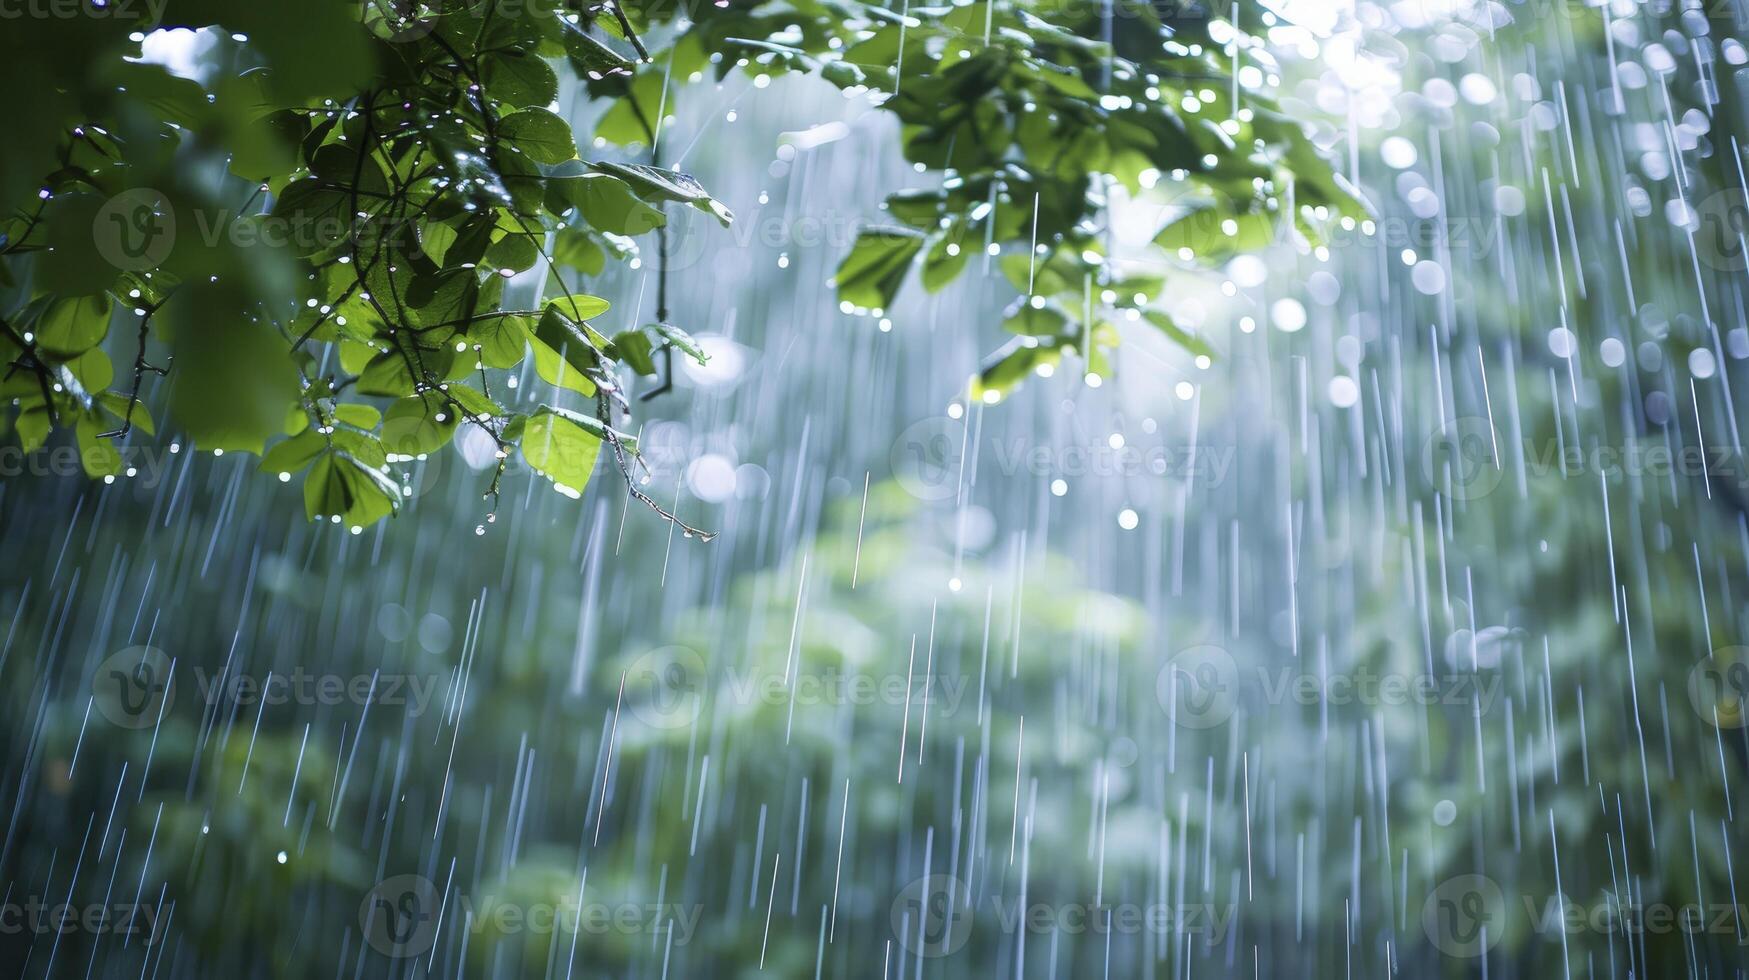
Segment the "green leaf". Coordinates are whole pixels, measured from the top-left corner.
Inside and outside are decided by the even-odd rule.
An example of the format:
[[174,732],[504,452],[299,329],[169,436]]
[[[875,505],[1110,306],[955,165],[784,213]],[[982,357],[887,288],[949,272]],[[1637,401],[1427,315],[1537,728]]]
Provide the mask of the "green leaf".
[[671,324],[663,323],[650,324],[650,328],[657,332],[665,342],[672,345],[702,366],[708,363],[709,357],[702,347],[685,331]]
[[379,470],[387,463],[387,451],[380,440],[374,433],[343,422],[336,422],[327,434],[327,438],[333,447],[349,454],[359,463],[374,470]]
[[534,322],[532,317],[507,314],[498,314],[485,317],[472,323],[465,334],[466,341],[473,346],[479,363],[489,368],[507,369],[520,363],[525,353],[530,325]]
[[58,379],[63,386],[82,406],[89,407],[90,393],[100,392],[111,384],[114,378],[114,369],[110,359],[102,348],[92,348],[77,357],[58,366],[56,372]]
[[551,410],[542,410],[529,417],[523,429],[519,448],[525,460],[531,468],[551,479],[560,491],[574,497],[580,496],[587,484],[600,453],[602,439]]
[[565,28],[564,41],[567,56],[578,73],[587,79],[630,76],[634,63],[583,30],[567,24]]
[[491,418],[503,417],[507,414],[504,408],[491,400],[485,394],[466,384],[453,383],[444,386],[443,390],[455,404],[459,404],[468,418],[476,422]]
[[931,229],[939,226],[946,203],[946,195],[942,190],[922,188],[900,190],[889,196],[883,204],[883,208],[894,218],[918,229]]
[[455,240],[444,252],[443,265],[446,270],[458,270],[462,267],[477,264],[482,260],[491,243],[491,237],[497,224],[492,212],[477,215],[461,224],[456,230]]
[[642,330],[634,329],[616,334],[613,339],[611,352],[617,359],[631,367],[637,374],[649,376],[656,373],[656,367],[652,355],[653,345],[648,334]]
[[[634,455],[639,454],[638,441],[635,436],[616,429],[612,429],[595,416],[581,413],[558,407],[542,404],[538,411],[552,413],[572,423],[597,438],[606,441],[610,432],[626,451]],[[520,426],[517,430],[517,439],[522,435]],[[527,417],[522,417],[525,426]]]
[[[551,257],[559,265],[575,269],[589,276],[599,275],[605,267],[606,253],[586,232],[576,228],[562,227],[557,231]],[[650,209],[655,215],[661,213]]]
[[313,428],[307,427],[296,434],[280,441],[267,450],[261,457],[259,468],[262,472],[289,474],[301,470],[317,457],[326,447],[326,439]]
[[884,309],[891,307],[909,268],[924,243],[923,234],[910,229],[893,227],[868,229],[860,233],[851,251],[836,270],[835,282],[840,299],[857,307]]
[[538,246],[531,236],[521,233],[509,233],[491,245],[487,251],[486,258],[491,264],[499,269],[519,272],[532,268],[539,260],[540,254]]
[[552,67],[536,54],[515,49],[492,53],[482,57],[482,74],[488,96],[508,105],[519,107],[544,107],[556,100],[558,89],[558,78]]
[[430,259],[443,268],[445,256],[458,239],[457,229],[441,222],[429,221],[420,225],[421,248]]
[[382,396],[397,397],[413,393],[418,385],[404,354],[398,350],[390,350],[376,353],[359,374],[356,389],[360,394]]
[[611,303],[603,298],[587,294],[574,293],[549,299],[549,306],[559,309],[571,320],[579,323],[603,315],[611,309]]
[[362,429],[374,429],[383,417],[382,413],[373,406],[360,403],[347,403],[336,406],[333,414],[337,420]]
[[636,196],[628,182],[608,173],[590,173],[559,181],[567,200],[576,206],[585,220],[597,230],[625,236],[635,236],[666,225],[666,216],[658,209],[650,206]]
[[599,352],[586,334],[554,305],[548,307],[538,324],[530,343],[535,355],[537,373],[548,383],[571,389],[587,396],[595,395],[596,387],[588,375],[599,367]]
[[563,119],[543,108],[528,108],[505,116],[499,121],[498,134],[536,163],[558,164],[576,157],[576,146],[571,128]]
[[272,176],[290,172],[297,165],[297,146],[308,133],[309,125],[305,117],[289,109],[271,113],[252,125],[239,127],[235,130],[230,163],[231,172],[246,180],[260,182]]
[[1201,338],[1179,326],[1170,316],[1160,311],[1150,310],[1143,313],[1144,318],[1179,345],[1194,355],[1212,357],[1216,356],[1214,350]]
[[365,197],[384,194],[390,189],[376,155],[367,153],[361,161],[359,152],[351,145],[339,143],[329,143],[319,148],[310,162],[310,169],[318,184],[324,183],[350,200],[354,185]]
[[856,65],[841,61],[834,61],[824,64],[820,71],[822,78],[842,89],[867,84],[867,74]]
[[1179,217],[1160,231],[1154,240],[1156,244],[1181,259],[1186,249],[1192,259],[1207,265],[1218,264],[1238,254],[1260,250],[1270,245],[1274,239],[1275,217],[1267,211],[1253,211],[1238,213],[1222,204],[1197,209]]
[[[115,281],[119,269],[108,260],[113,259],[129,264],[129,268],[151,268],[161,249],[154,246],[165,241],[162,237],[142,238],[140,229],[130,221],[131,209],[118,209],[95,194],[71,194],[56,196],[45,205],[42,220],[48,249],[37,257],[38,289],[68,295],[84,295],[103,291]],[[122,194],[111,201],[122,201]]]
[[[272,209],[272,215],[282,226],[282,230],[276,233],[297,255],[308,255],[344,244],[358,220],[353,212],[353,195],[351,191],[337,186],[322,178],[308,178],[289,185],[281,192]],[[359,198],[360,209],[368,207],[369,198]],[[344,179],[351,180],[349,171]]]
[[100,434],[108,428],[101,417],[95,413],[87,412],[80,416],[76,425],[76,436],[82,464],[87,475],[93,478],[117,476],[124,470],[124,464],[113,440],[101,438]]
[[445,326],[459,328],[466,318],[483,307],[491,307],[485,294],[487,288],[502,289],[502,277],[487,277],[487,287],[482,287],[474,269],[452,269],[432,274],[417,274],[410,277],[398,300],[391,296],[383,305],[392,313],[403,312],[414,326],[432,327]]
[[394,512],[399,504],[402,489],[389,477],[363,463],[345,451],[335,450],[321,454],[304,479],[304,497],[306,514],[309,520],[328,519],[352,528],[363,528]]
[[96,397],[97,402],[120,422],[127,423],[149,436],[155,434],[154,424],[147,407],[136,402],[131,403],[128,396],[116,391],[102,391]]
[[401,398],[391,404],[384,415],[382,427],[382,442],[387,452],[403,457],[416,457],[428,454],[450,442],[460,420],[456,411],[445,399],[434,394]]
[[1070,333],[1068,318],[1064,312],[1053,303],[1047,303],[1041,307],[1036,307],[1024,297],[1003,323],[1004,329],[1014,333],[1039,337],[1054,337]]
[[1083,79],[1077,71],[1039,59],[1029,58],[1024,61],[1032,77],[1042,82],[1063,95],[1092,102],[1097,100],[1097,93]]
[[930,292],[938,292],[959,276],[966,266],[969,256],[961,244],[959,235],[950,233],[939,238],[931,248],[923,263],[921,278],[925,289]]
[[591,163],[596,170],[620,178],[639,196],[647,200],[675,201],[685,203],[715,216],[725,228],[734,220],[732,211],[714,199],[696,179],[687,173],[640,165],[629,165],[606,162]]
[[[1047,296],[1065,294],[1081,295],[1089,277],[1097,272],[1098,264],[1086,261],[1077,248],[1064,246],[1053,249],[1043,256],[1035,256],[1025,251],[1009,254],[1002,257],[1000,265],[1004,275],[1017,291],[1027,295],[1042,295]],[[1074,242],[1078,246],[1088,243]]]
[[64,358],[74,357],[96,346],[107,335],[110,323],[112,302],[106,293],[85,296],[60,298],[49,303],[34,326],[37,344],[45,353]]
[[1011,390],[1043,364],[1054,364],[1061,360],[1060,345],[1052,342],[1036,343],[1030,338],[1018,338],[1006,345],[988,359],[973,380],[969,394],[973,400],[983,401],[987,393],[1004,394]]
[[297,401],[297,373],[282,338],[258,318],[237,283],[189,283],[178,291],[162,315],[170,321],[175,375],[180,381],[171,386],[170,409],[172,417],[200,449],[242,450],[259,453],[267,438],[280,432],[288,411]]
[[337,347],[341,368],[348,373],[360,373],[379,352],[377,348],[364,342],[356,342],[349,340],[342,340]]
[[598,389],[590,379],[564,359],[559,352],[537,341],[531,341],[532,355],[537,375],[549,384],[576,392],[587,397],[593,397]]
[[46,406],[39,401],[36,405],[22,409],[15,422],[15,427],[22,450],[26,453],[31,453],[41,448],[52,431],[52,420]]

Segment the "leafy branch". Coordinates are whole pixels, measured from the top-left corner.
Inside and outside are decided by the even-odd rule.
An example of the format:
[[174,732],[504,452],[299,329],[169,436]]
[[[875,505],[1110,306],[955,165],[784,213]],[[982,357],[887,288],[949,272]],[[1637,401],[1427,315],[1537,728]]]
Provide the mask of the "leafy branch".
[[[940,177],[938,185],[888,197],[885,226],[865,229],[835,274],[843,309],[886,317],[914,273],[928,292],[947,288],[981,253],[1017,292],[1003,325],[1015,336],[973,377],[968,395],[993,401],[1027,375],[1077,356],[1090,383],[1108,372],[1123,322],[1160,330],[1201,359],[1214,347],[1157,306],[1170,263],[1216,263],[1241,250],[1317,242],[1322,223],[1365,214],[1298,126],[1275,109],[1265,90],[1230,85],[1240,66],[1260,64],[1250,38],[1201,16],[1139,0],[1082,6],[999,0],[897,11],[852,0],[680,5],[662,0],[565,0],[508,7],[439,0],[386,4],[309,0],[291,22],[263,6],[168,0],[164,26],[210,28],[211,69],[197,82],[140,59],[140,42],[117,22],[23,23],[0,41],[0,75],[49,91],[18,123],[19,150],[0,159],[0,202],[19,202],[0,223],[0,392],[16,410],[13,432],[29,451],[60,427],[75,430],[88,474],[113,478],[125,469],[113,442],[153,427],[146,375],[185,374],[164,405],[177,430],[198,448],[259,453],[264,471],[302,474],[306,515],[360,529],[396,511],[410,491],[396,466],[441,452],[464,426],[483,433],[494,451],[489,520],[513,453],[567,494],[584,491],[605,442],[631,495],[691,534],[707,538],[641,491],[636,440],[620,431],[631,376],[658,377],[644,401],[673,389],[675,351],[703,360],[700,347],[669,321],[670,219],[686,205],[729,223],[734,216],[690,175],[660,168],[661,129],[673,88],[701,74],[809,72],[896,115],[905,158]],[[597,328],[623,315],[584,287],[637,236],[655,235],[656,323]],[[1158,268],[1123,268],[1109,258],[1109,210],[1118,192],[1172,204],[1181,215],[1161,230]],[[554,111],[562,62],[605,107],[593,136],[645,156],[649,165],[579,159],[577,135]],[[110,332],[125,310],[136,311],[128,388],[114,391]],[[506,281],[538,268],[537,303],[505,303]],[[540,403],[519,385],[529,367],[550,390]],[[146,357],[152,337],[169,349],[161,367]]]

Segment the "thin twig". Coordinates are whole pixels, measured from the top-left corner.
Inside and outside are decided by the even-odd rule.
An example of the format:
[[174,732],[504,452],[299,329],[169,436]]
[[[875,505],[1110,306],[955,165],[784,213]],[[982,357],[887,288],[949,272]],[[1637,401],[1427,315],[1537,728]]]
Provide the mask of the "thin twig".
[[161,367],[149,364],[145,359],[146,348],[151,318],[168,300],[168,296],[156,303],[145,307],[140,318],[132,384],[121,427],[98,434],[100,438],[122,438],[132,432],[132,413],[138,405],[143,376],[146,371],[151,371],[161,376],[167,375],[171,363]]
[[689,525],[667,510],[639,488],[629,465],[623,445],[612,425],[610,413],[604,396],[598,396],[598,413],[610,416],[604,423],[603,429],[605,436],[613,449],[616,462],[626,483],[629,493],[668,521],[679,527],[689,536],[696,535],[701,541],[708,542],[715,537],[716,532],[707,531]]
[[622,31],[637,53],[640,61],[648,63],[652,60],[650,54],[633,28],[620,6],[617,0],[610,0],[608,5],[612,11]]

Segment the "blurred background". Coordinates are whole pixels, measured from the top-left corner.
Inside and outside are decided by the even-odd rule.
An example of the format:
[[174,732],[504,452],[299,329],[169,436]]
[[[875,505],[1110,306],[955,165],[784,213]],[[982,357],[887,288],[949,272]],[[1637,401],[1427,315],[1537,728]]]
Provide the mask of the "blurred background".
[[[994,273],[870,317],[841,312],[827,279],[888,191],[926,181],[900,159],[890,118],[801,76],[695,83],[668,133],[670,151],[739,216],[726,231],[702,214],[674,214],[672,307],[713,355],[639,410],[652,497],[716,538],[684,536],[600,473],[579,501],[514,467],[495,520],[486,521],[491,441],[420,464],[410,508],[358,535],[303,521],[296,492],[242,459],[137,442],[131,477],[100,485],[15,462],[0,489],[1,973],[18,977],[1098,976],[1741,976],[1749,932],[1738,891],[1749,686],[1749,502],[1735,405],[1747,355],[1740,5],[1406,2],[1285,5],[1271,30],[1286,104],[1365,193],[1375,215],[1314,250],[1286,239],[1207,271],[1164,261],[1147,246],[1173,207],[1147,196],[1112,208],[1119,268],[1165,278],[1164,305],[1214,349],[1204,358],[1139,328],[1097,386],[1070,360],[997,404],[967,403],[967,384],[1015,293]],[[654,304],[648,268],[612,268],[588,287],[623,308]],[[196,74],[214,38],[148,37],[146,49]],[[562,98],[582,134],[593,110],[574,84]],[[530,372],[518,397],[552,397]]]

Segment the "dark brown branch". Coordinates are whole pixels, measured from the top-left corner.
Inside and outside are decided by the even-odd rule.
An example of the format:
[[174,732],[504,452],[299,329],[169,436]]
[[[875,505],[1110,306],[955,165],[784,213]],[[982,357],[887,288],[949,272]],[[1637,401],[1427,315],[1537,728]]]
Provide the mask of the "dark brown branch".
[[168,300],[167,295],[162,301],[146,306],[140,317],[132,384],[121,427],[98,434],[100,438],[123,438],[132,431],[132,413],[138,407],[143,375],[149,370],[161,376],[167,375],[170,364],[161,367],[149,364],[145,356],[151,318]]
[[640,61],[648,63],[652,60],[650,54],[633,28],[620,6],[618,0],[609,0],[608,5],[612,11],[620,28],[637,53]]
[[30,370],[36,375],[46,409],[49,414],[52,425],[59,425],[58,413],[53,398],[48,364],[42,358],[35,344],[28,341],[18,333],[5,320],[0,320],[0,331],[23,350],[29,359],[28,363],[15,361],[13,366]]

